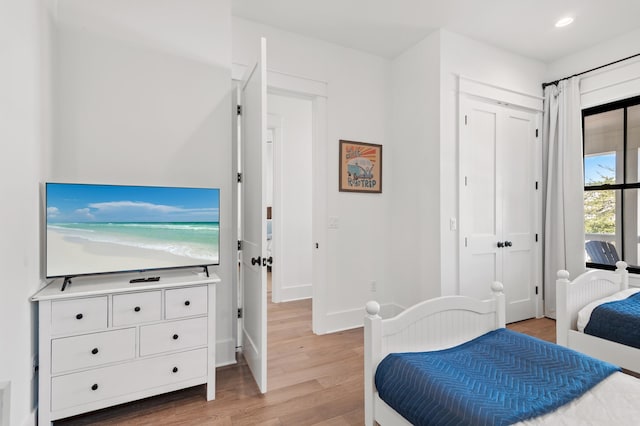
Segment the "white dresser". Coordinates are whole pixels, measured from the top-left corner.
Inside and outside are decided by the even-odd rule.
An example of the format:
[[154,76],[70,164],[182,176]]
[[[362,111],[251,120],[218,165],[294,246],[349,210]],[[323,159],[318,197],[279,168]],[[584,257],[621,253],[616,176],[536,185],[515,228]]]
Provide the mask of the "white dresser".
[[131,275],[114,275],[76,278],[61,292],[62,280],[56,280],[31,297],[38,304],[39,320],[39,380],[38,425],[49,425],[51,421],[118,404],[203,383],[207,384],[207,400],[215,399],[215,303],[216,285],[221,280],[216,276],[182,271],[178,273],[163,272],[157,282],[130,283]]

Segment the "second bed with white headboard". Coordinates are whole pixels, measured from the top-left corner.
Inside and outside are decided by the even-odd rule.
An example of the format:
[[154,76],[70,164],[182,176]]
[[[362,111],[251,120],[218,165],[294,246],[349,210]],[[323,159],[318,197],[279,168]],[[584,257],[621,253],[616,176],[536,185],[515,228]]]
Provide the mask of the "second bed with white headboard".
[[[559,271],[556,283],[557,304],[556,321],[557,343],[597,358],[636,372],[640,372],[640,349],[588,334],[579,330],[578,324],[581,311],[590,304],[601,303],[613,296],[629,289],[629,282],[627,264],[620,260],[616,265],[616,271],[600,270],[590,270],[571,280],[568,271]],[[588,318],[580,318],[583,323],[588,322]],[[588,315],[583,310],[581,315]]]

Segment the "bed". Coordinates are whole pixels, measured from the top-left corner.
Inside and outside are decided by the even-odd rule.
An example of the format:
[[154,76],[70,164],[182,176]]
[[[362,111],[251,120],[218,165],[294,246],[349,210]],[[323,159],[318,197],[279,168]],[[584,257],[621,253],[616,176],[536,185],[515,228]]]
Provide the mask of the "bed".
[[[580,275],[571,281],[569,273],[563,270],[559,271],[556,283],[556,320],[557,342],[559,344],[620,366],[625,369],[640,373],[640,349],[598,337],[579,331],[578,322],[579,312],[589,304],[629,289],[627,265],[624,261],[617,261],[615,271],[601,270],[590,270]],[[581,317],[583,323],[588,321]]]
[[[505,301],[501,283],[492,283],[492,299],[481,301],[461,296],[450,296],[433,299],[419,303],[393,318],[383,320],[379,315],[380,307],[377,302],[367,302],[365,321],[364,385],[365,395],[365,425],[372,426],[376,422],[381,425],[411,425],[408,421],[381,398],[375,383],[375,378],[379,365],[387,360],[389,354],[429,351],[446,351],[505,328]],[[519,423],[528,425],[547,424],[563,424],[581,422],[591,424],[636,424],[640,409],[640,380],[620,372],[613,372],[582,396],[550,412]]]

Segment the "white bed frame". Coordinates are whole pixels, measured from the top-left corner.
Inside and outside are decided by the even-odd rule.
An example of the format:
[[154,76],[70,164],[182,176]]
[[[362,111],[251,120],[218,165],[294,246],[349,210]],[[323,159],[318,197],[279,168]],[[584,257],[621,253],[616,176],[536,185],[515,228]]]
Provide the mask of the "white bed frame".
[[603,360],[635,372],[640,372],[640,349],[634,348],[577,331],[577,319],[579,310],[591,302],[608,296],[628,288],[629,283],[628,278],[627,264],[623,261],[617,261],[615,272],[603,270],[590,270],[580,275],[571,282],[569,272],[562,270],[558,272],[556,284],[556,321],[557,343],[599,359]]
[[365,353],[364,357],[365,419],[365,425],[373,426],[375,421],[382,425],[410,425],[410,423],[378,397],[374,382],[375,371],[378,365],[387,354],[397,352],[412,352],[438,350],[455,346],[496,329],[505,327],[505,300],[502,283],[494,282],[491,287],[493,295],[492,299],[481,301],[462,296],[448,296],[424,301],[404,311],[395,317],[383,320],[378,314],[380,310],[379,303],[372,301],[367,303],[364,324]]

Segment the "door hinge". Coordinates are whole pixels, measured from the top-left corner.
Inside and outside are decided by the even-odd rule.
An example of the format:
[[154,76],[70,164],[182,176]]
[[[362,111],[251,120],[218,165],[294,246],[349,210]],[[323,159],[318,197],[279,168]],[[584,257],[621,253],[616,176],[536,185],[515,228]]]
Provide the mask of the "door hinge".
[[239,319],[243,318],[243,308],[238,308],[237,311],[237,318]]
[[539,134],[539,129],[536,129],[535,132],[535,137],[537,138]]
[[242,115],[242,107],[241,105],[237,105],[237,115]]
[[537,191],[539,187],[539,183],[537,180],[535,183],[535,188]]
[[464,185],[467,186],[468,186],[468,178],[466,175],[464,178]]
[[237,182],[240,183],[242,182],[242,173],[237,173]]
[[466,236],[464,239],[464,243],[465,247],[468,247],[468,239]]
[[469,116],[465,115],[465,125],[469,124],[468,123],[468,117]]
[[538,290],[539,292],[538,287],[538,286],[535,286],[535,294],[538,295]]
[[536,232],[535,237],[535,242],[538,242],[538,235]]
[[237,242],[237,250],[240,250],[238,251],[242,250],[242,242],[243,241],[239,240]]

